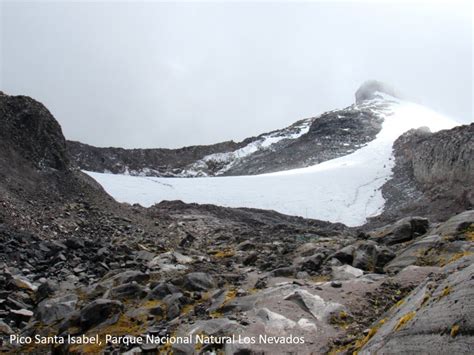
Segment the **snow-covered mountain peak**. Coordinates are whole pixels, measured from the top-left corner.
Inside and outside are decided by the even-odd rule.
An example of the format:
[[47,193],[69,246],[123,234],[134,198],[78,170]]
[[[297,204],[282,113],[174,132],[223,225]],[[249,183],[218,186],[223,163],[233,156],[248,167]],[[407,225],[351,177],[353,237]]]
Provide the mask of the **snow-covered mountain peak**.
[[[353,152],[374,138],[376,133],[380,130],[380,125],[384,118],[392,113],[395,105],[400,104],[399,99],[384,92],[374,91],[370,98],[357,102],[347,108],[329,111],[318,116],[301,120],[286,128],[263,134],[249,141],[248,144],[234,151],[222,153],[216,153],[208,155],[188,166],[180,172],[179,177],[219,176],[224,175],[252,175],[271,172],[275,172],[309,166]],[[282,164],[268,167],[268,165],[282,160]],[[288,160],[288,154],[291,150],[291,155]],[[291,161],[299,163],[293,165]],[[305,156],[304,160],[299,158]]]
[[[236,150],[220,154],[207,155],[183,170],[189,177],[192,166],[193,172],[207,169],[215,174],[244,171],[253,172],[236,176],[181,178],[140,177],[108,174],[89,173],[117,200],[149,206],[164,200],[182,200],[186,202],[206,203],[234,207],[249,207],[275,210],[286,214],[344,223],[350,226],[362,225],[368,217],[375,216],[382,212],[385,202],[380,188],[391,178],[394,161],[392,149],[394,141],[407,130],[427,127],[432,131],[451,128],[458,124],[454,121],[420,105],[405,101],[383,92],[374,91],[374,96],[356,103],[344,109],[327,112],[317,117],[300,121],[290,127],[253,138]],[[209,170],[209,166],[217,165],[218,169]]]

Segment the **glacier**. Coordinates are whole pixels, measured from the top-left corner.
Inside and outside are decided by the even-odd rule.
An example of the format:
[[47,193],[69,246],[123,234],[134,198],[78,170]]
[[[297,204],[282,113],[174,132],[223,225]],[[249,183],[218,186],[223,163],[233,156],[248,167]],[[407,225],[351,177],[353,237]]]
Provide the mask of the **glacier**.
[[334,222],[340,222],[350,226],[359,226],[364,224],[368,218],[380,214],[383,210],[385,202],[381,192],[381,187],[391,176],[394,160],[392,152],[393,142],[403,133],[413,128],[428,127],[433,132],[454,127],[460,123],[418,104],[389,97],[385,96],[373,100],[383,100],[388,103],[388,109],[377,113],[384,118],[381,131],[377,134],[376,138],[359,149],[347,155],[304,168],[251,176],[206,177],[188,178],[170,178],[118,175],[84,171],[93,178],[113,197],[119,202],[136,203],[146,207],[165,200],[181,200],[187,203],[212,204],[229,207],[244,207],[274,210],[281,213]]

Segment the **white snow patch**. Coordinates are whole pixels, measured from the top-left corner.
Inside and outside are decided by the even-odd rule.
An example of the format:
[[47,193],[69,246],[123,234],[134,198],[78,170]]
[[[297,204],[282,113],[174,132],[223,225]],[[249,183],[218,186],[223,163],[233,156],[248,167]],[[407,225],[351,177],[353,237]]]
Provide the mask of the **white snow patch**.
[[[384,109],[378,113],[385,117],[382,129],[374,140],[350,154],[306,168],[252,176],[187,178],[172,178],[142,177],[86,172],[100,183],[108,193],[120,202],[137,203],[147,207],[164,200],[181,200],[188,203],[206,203],[231,207],[248,207],[275,210],[282,213],[335,222],[341,222],[351,226],[363,225],[368,217],[377,215],[383,210],[384,202],[380,189],[390,177],[394,162],[392,155],[392,147],[394,140],[409,129],[426,126],[435,131],[455,127],[456,122],[419,105],[392,99],[389,110]],[[239,154],[243,155],[255,148],[246,146]],[[278,139],[280,137],[268,137],[259,145],[265,145],[266,140]]]

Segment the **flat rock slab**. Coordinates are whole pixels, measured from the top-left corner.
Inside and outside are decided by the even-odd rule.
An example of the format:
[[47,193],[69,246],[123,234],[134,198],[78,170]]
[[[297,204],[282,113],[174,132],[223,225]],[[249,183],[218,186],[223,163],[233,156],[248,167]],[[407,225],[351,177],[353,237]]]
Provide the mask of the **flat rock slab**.
[[441,274],[427,279],[423,282],[405,299],[404,303],[387,315],[383,324],[377,329],[375,334],[361,350],[359,354],[405,354],[409,353],[430,354],[471,354],[474,347],[474,305],[472,301],[474,297],[474,260],[472,256],[444,267]]

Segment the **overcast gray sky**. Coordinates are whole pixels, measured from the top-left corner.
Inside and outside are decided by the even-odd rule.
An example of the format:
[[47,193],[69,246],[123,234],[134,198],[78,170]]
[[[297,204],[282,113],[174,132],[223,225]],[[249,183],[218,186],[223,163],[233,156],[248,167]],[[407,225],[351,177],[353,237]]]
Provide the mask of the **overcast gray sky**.
[[236,140],[286,126],[297,120],[351,104],[355,90],[365,79],[376,79],[387,82],[410,98],[464,122],[471,122],[473,110],[472,6],[470,1],[441,3],[377,2],[243,3],[84,2],[29,2],[4,0],[1,10],[1,56],[0,89],[8,93],[29,95],[44,103],[60,123],[67,138],[99,146],[146,147],[177,147],[196,144],[206,144],[232,139]]

